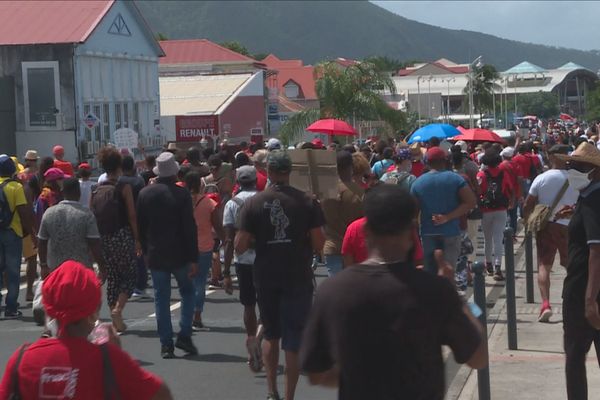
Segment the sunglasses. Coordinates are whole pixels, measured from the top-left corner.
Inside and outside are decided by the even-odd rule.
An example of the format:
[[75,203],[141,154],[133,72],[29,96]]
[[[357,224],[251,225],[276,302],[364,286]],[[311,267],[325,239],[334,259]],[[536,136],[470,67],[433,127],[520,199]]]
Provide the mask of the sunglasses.
[[595,169],[596,168],[594,165],[587,163],[575,161],[570,160],[566,162],[566,170],[573,169],[583,173],[588,173]]

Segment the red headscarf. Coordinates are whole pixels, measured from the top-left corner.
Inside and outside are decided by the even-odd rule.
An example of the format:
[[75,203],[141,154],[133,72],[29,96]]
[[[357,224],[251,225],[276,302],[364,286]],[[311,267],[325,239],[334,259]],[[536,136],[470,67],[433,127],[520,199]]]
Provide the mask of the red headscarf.
[[91,315],[98,310],[101,302],[101,284],[93,270],[86,267],[80,263],[75,261],[70,260],[63,263],[44,280],[42,290],[42,298],[43,304],[48,316],[57,320],[62,327],[82,319]]

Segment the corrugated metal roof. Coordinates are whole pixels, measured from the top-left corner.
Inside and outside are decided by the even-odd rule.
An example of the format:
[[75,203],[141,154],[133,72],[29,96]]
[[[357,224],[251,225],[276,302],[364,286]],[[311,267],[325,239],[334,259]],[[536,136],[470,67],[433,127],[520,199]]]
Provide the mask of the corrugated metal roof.
[[85,41],[114,3],[114,0],[86,0],[84,1],[0,1],[0,45],[18,45],[68,43],[80,43]]
[[160,107],[162,116],[193,115],[208,115],[216,113],[220,106],[226,102],[240,87],[252,77],[252,74],[229,74],[227,75],[201,75],[181,77],[159,77],[160,93]]
[[539,73],[546,72],[546,70],[545,69],[541,67],[526,61],[524,61],[517,65],[504,72],[506,74],[512,74],[535,73]]
[[569,62],[563,65],[556,69],[563,70],[569,70],[584,69],[588,69],[578,64],[571,62]]
[[257,62],[251,58],[238,53],[205,39],[199,39],[197,40],[168,40],[159,42],[166,55],[166,57],[160,59],[160,64],[198,64],[220,62],[232,62],[253,63]]

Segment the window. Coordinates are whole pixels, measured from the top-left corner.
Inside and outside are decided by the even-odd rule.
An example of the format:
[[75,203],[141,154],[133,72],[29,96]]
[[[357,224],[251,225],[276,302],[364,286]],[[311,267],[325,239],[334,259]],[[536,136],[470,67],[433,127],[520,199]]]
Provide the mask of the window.
[[139,107],[139,103],[133,103],[133,127],[132,125],[133,130],[139,134],[140,132],[140,124]]
[[[94,134],[95,140],[97,140],[102,141],[103,139],[101,136],[102,122],[100,122],[94,129]],[[94,111],[93,112],[96,117],[102,121],[102,115],[101,113],[102,109],[101,105],[97,104],[99,105],[94,105],[93,109]]]
[[116,103],[114,104],[115,112],[115,130],[120,129],[122,126],[122,120],[121,105],[120,103]]
[[23,90],[25,110],[25,126],[27,130],[62,130],[62,122],[60,116],[60,94],[59,65],[57,61],[49,61],[47,62],[22,62],[22,70]]
[[291,99],[300,97],[299,96],[299,89],[298,85],[292,82],[288,82],[284,87],[286,97]]
[[129,116],[128,107],[128,103],[123,103],[123,127],[129,127]]
[[103,113],[102,117],[103,137],[104,142],[106,142],[110,141],[110,129],[109,114],[109,110],[110,106],[108,103],[104,103],[106,104],[103,104]]

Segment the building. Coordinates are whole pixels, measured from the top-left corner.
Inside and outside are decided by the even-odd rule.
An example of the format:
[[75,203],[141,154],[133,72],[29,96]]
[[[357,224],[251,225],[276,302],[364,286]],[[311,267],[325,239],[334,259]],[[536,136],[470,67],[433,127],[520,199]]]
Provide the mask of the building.
[[199,142],[203,139],[212,144],[226,138],[231,145],[244,141],[262,141],[265,134],[266,118],[266,97],[264,65],[250,58],[204,39],[199,40],[172,40],[159,42],[167,55],[159,61],[160,76],[161,130],[171,142]]
[[113,140],[113,133],[120,128],[130,128],[139,133],[141,144],[145,146],[160,145],[163,140],[158,128],[159,114],[158,59],[164,54],[134,3],[130,1],[102,0],[96,1],[0,1],[0,148],[5,152],[22,156],[27,149],[36,149],[43,155],[50,155],[53,144],[63,144],[68,160],[92,160],[98,149]]
[[[422,120],[449,120],[465,122],[469,120],[468,105],[464,104],[468,90],[470,68],[468,64],[458,64],[443,58],[433,62],[417,64],[399,71],[393,78],[400,101],[388,93],[384,96],[395,108],[417,113]],[[542,92],[556,93],[560,111],[579,117],[585,115],[585,97],[590,88],[598,80],[598,76],[589,69],[573,63],[568,63],[554,69],[546,69],[525,61],[499,74],[500,78],[494,85],[496,109],[498,115],[508,116],[510,120],[515,110],[504,110],[507,100],[516,95],[517,111],[518,115],[518,95]]]

